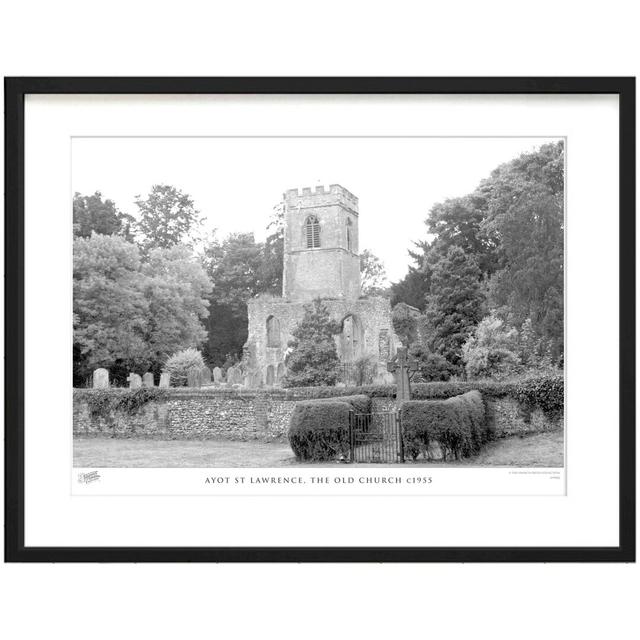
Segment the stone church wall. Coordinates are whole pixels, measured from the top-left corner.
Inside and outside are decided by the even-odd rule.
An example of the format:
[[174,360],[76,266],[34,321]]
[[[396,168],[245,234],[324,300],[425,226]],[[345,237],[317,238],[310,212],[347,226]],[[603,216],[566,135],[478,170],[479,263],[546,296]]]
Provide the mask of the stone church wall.
[[329,297],[336,292],[344,292],[344,297],[352,299],[358,297],[360,293],[360,277],[359,256],[340,248],[324,248],[320,249],[286,253],[284,257],[285,289],[286,298],[293,301],[302,301],[320,297]]
[[[251,368],[262,373],[263,380],[267,381],[267,370],[270,365],[277,369],[278,365],[284,362],[289,342],[293,337],[293,332],[304,315],[306,302],[288,302],[280,298],[264,296],[250,300],[248,304],[249,328],[250,339],[247,347],[251,354]],[[341,323],[349,316],[354,316],[361,325],[364,341],[361,354],[371,356],[377,363],[376,383],[390,382],[392,378],[386,369],[386,363],[394,355],[399,342],[393,330],[388,298],[372,297],[350,301],[327,299],[323,300],[332,318]],[[276,319],[280,328],[280,337],[279,346],[269,346],[267,332],[267,320],[272,317]],[[341,355],[341,346],[340,337],[335,337],[339,355]]]

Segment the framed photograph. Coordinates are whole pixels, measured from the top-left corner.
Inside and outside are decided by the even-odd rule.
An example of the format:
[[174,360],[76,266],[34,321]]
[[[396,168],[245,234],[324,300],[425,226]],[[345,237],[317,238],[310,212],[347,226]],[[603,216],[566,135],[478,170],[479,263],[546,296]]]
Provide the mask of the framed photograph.
[[5,78],[6,561],[548,562],[635,562],[635,78],[134,78]]

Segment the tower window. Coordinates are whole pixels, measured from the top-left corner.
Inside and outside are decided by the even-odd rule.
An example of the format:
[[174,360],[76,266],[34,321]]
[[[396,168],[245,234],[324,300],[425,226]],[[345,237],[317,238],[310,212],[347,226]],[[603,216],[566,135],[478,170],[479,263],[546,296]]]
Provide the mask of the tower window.
[[316,216],[310,216],[306,219],[305,226],[305,236],[307,248],[320,248],[320,225]]
[[352,222],[350,218],[348,218],[346,224],[346,237],[347,249],[348,251],[352,251]]

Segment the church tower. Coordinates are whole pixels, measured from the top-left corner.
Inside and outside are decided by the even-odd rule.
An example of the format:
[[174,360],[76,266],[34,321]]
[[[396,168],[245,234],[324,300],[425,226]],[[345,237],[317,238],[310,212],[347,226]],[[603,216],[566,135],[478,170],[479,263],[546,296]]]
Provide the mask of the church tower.
[[314,191],[310,188],[288,190],[283,196],[285,211],[283,297],[288,302],[308,302],[318,297],[347,300],[357,300],[360,295],[360,275],[358,233],[358,198],[342,186],[335,184],[327,189],[319,185]]

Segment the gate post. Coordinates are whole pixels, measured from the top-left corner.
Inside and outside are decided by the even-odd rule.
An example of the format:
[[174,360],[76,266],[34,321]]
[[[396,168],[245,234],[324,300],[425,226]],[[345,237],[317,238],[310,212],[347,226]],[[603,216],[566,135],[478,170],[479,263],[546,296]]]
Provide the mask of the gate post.
[[348,429],[349,449],[349,460],[352,464],[355,460],[355,456],[354,431],[354,410],[350,408],[349,413]]
[[396,412],[396,418],[397,432],[399,440],[399,452],[400,462],[403,463],[405,462],[404,449],[403,435],[401,417],[400,413]]

